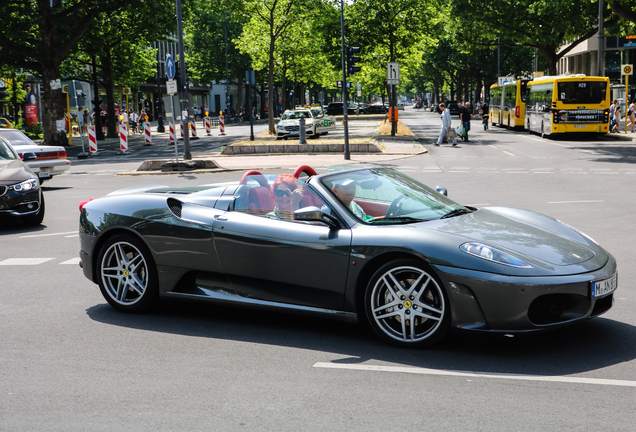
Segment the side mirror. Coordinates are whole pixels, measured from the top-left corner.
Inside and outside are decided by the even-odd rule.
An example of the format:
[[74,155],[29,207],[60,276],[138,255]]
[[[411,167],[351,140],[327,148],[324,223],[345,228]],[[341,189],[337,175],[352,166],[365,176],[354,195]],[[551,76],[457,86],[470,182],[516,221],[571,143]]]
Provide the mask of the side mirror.
[[449,196],[448,195],[447,189],[443,187],[437,186],[436,189],[437,192],[445,196]]
[[22,156],[22,160],[25,162],[33,160],[36,160],[37,158],[36,154],[32,152],[24,152]]
[[322,212],[318,207],[312,206],[308,206],[300,209],[293,212],[293,220],[316,222],[322,222],[326,224],[332,228],[339,228],[340,225],[337,219],[333,216],[329,214]]

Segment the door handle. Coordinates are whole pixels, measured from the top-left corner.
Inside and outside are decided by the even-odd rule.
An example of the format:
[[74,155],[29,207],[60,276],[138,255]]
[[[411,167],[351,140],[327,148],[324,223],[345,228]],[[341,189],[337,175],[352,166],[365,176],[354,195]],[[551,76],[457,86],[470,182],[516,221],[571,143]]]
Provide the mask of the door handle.
[[216,221],[226,221],[229,219],[225,216],[221,215],[215,215],[214,218]]

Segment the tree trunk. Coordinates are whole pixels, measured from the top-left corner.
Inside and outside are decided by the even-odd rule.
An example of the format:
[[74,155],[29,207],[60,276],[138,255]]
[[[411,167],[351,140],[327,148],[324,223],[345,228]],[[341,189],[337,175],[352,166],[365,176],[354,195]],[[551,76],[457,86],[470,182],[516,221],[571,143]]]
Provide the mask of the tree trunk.
[[274,118],[274,109],[273,109],[275,101],[274,88],[274,57],[275,39],[273,31],[273,27],[274,23],[273,18],[270,22],[270,39],[269,62],[268,81],[269,99],[268,121],[269,131],[270,135],[276,135],[275,123]]
[[[117,126],[119,120],[115,112],[114,84],[112,74],[112,65],[110,49],[108,47],[104,47],[105,51],[105,56],[100,57],[103,76],[103,84],[105,88],[107,97],[107,115],[108,121],[107,138],[118,138]],[[159,113],[155,112],[155,120]]]
[[42,115],[43,123],[44,143],[48,145],[68,146],[69,144],[66,132],[66,124],[64,116],[66,105],[66,96],[61,89],[52,90],[50,84],[52,80],[60,79],[59,64],[51,62],[42,65],[42,84],[44,97],[42,109],[49,115]]

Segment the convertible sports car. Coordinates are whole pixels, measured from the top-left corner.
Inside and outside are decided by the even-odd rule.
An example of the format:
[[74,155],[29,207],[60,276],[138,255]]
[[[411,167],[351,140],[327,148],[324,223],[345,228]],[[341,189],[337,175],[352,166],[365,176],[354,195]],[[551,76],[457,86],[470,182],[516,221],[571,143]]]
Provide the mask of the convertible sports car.
[[458,204],[445,195],[395,170],[384,168],[364,168],[319,174],[304,164],[291,175],[265,176],[256,171],[247,172],[237,183],[188,187],[146,186],[120,190],[80,204],[80,257],[84,275],[98,285],[106,300],[117,310],[136,313],[150,308],[161,298],[201,300],[367,321],[381,338],[402,346],[427,346],[439,340],[451,330],[503,333],[530,332],[550,329],[600,315],[611,308],[617,283],[616,263],[613,257],[592,239],[553,218],[530,211],[499,207],[474,208]]

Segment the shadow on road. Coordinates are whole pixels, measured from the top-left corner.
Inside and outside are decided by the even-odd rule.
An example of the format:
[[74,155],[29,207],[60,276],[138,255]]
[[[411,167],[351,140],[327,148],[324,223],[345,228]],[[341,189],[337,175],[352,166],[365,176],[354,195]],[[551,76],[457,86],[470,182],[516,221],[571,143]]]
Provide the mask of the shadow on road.
[[433,347],[425,350],[395,348],[379,340],[366,325],[347,324],[330,320],[228,307],[176,302],[163,302],[158,310],[150,314],[132,315],[119,313],[106,304],[94,306],[86,311],[90,318],[101,323],[146,331],[289,347],[340,354],[348,357],[340,362],[357,363],[373,360],[398,364],[406,366],[448,370],[557,376],[591,371],[633,360],[636,356],[636,327],[604,318],[593,319],[576,325],[544,334],[510,338],[475,334],[452,335]]

